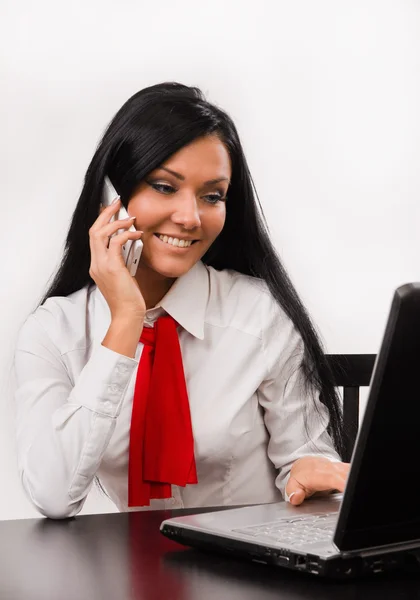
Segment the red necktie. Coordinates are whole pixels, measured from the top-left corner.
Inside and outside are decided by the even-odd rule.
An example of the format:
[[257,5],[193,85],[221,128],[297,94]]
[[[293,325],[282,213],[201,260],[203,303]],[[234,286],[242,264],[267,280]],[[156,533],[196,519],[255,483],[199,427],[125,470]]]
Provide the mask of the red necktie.
[[194,453],[194,443],[188,397],[177,330],[177,323],[171,316],[166,315],[157,319],[154,328],[143,328],[140,340],[144,345],[137,373],[133,402],[130,437],[128,490],[128,507],[149,506],[151,499],[171,498],[171,484],[181,486],[198,483]]

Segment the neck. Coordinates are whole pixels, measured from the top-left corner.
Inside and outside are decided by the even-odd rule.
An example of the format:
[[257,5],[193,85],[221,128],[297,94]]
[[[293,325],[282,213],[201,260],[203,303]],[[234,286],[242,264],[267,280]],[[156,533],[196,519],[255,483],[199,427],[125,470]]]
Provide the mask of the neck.
[[176,278],[171,278],[165,277],[154,271],[145,265],[140,263],[135,277],[145,302],[147,310],[155,307],[158,302],[165,296],[176,280]]

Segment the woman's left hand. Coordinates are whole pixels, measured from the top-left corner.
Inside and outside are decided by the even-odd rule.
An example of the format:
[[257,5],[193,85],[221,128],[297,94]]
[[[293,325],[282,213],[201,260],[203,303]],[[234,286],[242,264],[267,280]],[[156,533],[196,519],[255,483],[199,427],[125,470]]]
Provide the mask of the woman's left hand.
[[289,480],[286,487],[286,491],[290,499],[291,505],[300,505],[307,498],[318,492],[328,492],[336,491],[343,492],[344,490],[350,466],[350,463],[337,462],[333,462],[323,457],[306,456],[295,461],[292,466]]

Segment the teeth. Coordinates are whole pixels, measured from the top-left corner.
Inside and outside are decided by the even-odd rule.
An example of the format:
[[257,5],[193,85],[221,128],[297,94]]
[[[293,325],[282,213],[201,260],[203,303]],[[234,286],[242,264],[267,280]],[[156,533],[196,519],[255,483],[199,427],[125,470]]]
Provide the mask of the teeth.
[[188,247],[192,244],[192,240],[186,241],[188,240],[181,240],[177,238],[174,238],[166,236],[158,235],[159,239],[164,242],[172,245],[178,247]]

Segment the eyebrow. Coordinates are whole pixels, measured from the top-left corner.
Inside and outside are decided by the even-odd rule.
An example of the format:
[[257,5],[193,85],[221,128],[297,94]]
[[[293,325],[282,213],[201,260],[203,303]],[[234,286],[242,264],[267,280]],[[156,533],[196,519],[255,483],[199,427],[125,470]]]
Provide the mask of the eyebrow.
[[[163,170],[171,174],[178,179],[182,181],[185,181],[185,177],[179,173],[167,168],[167,167],[162,166],[157,168]],[[204,182],[204,185],[211,185],[224,181],[229,181],[229,178],[225,177],[221,177],[215,179],[209,180]]]

